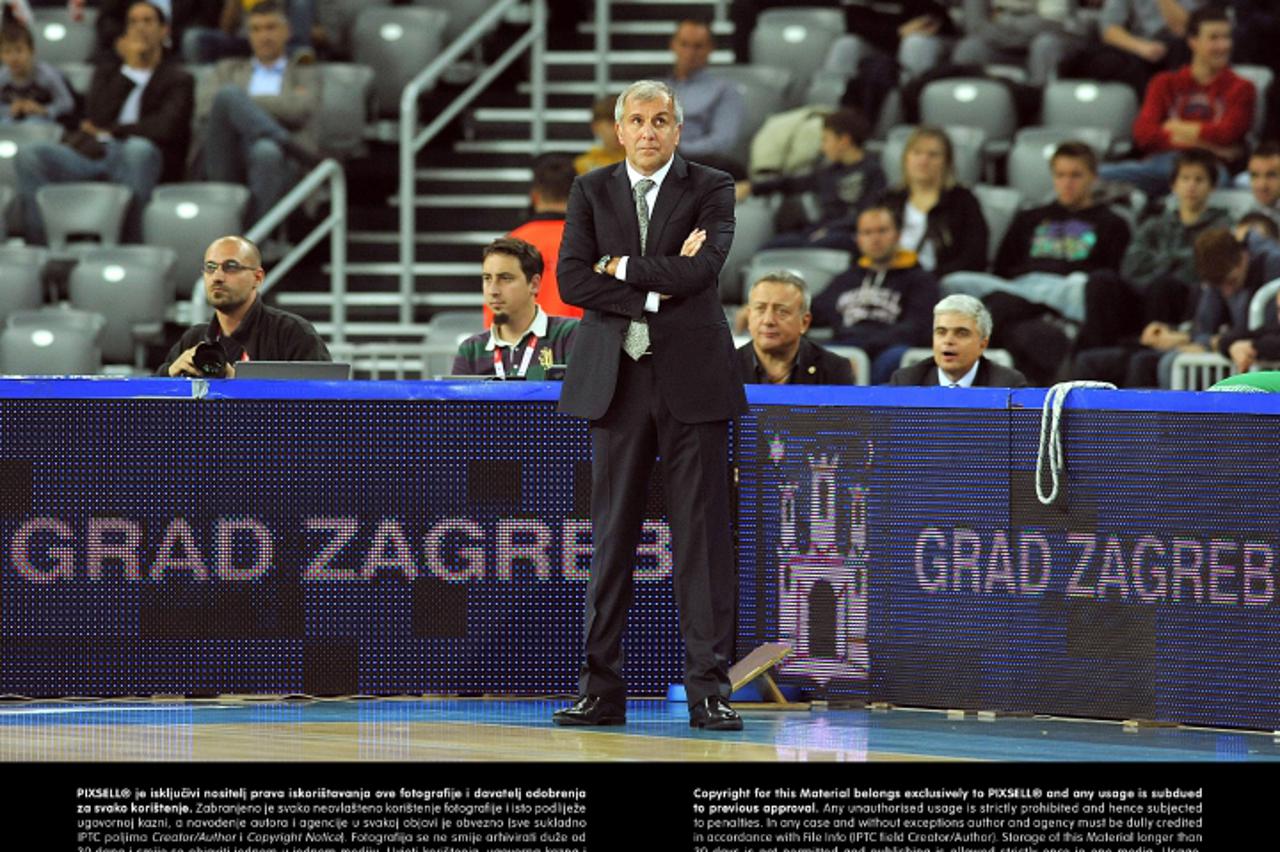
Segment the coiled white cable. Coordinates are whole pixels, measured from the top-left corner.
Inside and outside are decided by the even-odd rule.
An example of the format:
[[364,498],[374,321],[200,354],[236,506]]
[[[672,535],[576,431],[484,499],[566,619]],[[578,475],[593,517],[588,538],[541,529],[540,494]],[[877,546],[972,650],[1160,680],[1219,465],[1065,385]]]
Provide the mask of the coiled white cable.
[[[1064,466],[1060,422],[1065,401],[1070,392],[1077,389],[1116,389],[1115,385],[1106,382],[1088,381],[1075,381],[1056,384],[1049,389],[1044,398],[1036,467],[1036,491],[1039,501],[1044,505],[1049,505],[1056,501],[1060,488],[1060,475]],[[1047,497],[1043,491],[1043,471],[1047,455],[1052,483],[1052,491]]]

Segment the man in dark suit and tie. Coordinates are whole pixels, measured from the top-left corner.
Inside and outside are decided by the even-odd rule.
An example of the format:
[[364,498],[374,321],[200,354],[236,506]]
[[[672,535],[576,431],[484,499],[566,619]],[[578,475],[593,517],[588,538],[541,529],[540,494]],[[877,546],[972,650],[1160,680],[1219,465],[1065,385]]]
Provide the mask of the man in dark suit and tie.
[[593,462],[591,507],[594,550],[586,599],[584,633],[585,654],[577,702],[552,716],[560,725],[616,725],[625,723],[626,686],[621,676],[621,638],[633,592],[635,554],[644,518],[647,484],[656,456],[661,456],[674,552],[674,584],[686,654],[685,679],[691,726],[715,730],[741,730],[742,720],[728,704],[736,583],[729,502],[728,439],[730,419],[747,409],[743,387],[734,367],[732,338],[718,298],[717,277],[733,238],[734,186],[729,175],[675,156],[683,116],[674,93],[664,82],[640,81],[624,90],[615,107],[616,130],[627,155],[625,161],[578,177],[571,190],[557,271],[563,300],[586,308],[561,396],[560,411],[590,419]]
[[993,328],[993,318],[983,303],[972,295],[952,294],[939,301],[934,309],[933,357],[899,369],[892,374],[889,385],[961,387],[997,387],[1020,388],[1027,386],[1027,380],[1019,371],[995,363],[984,356]]

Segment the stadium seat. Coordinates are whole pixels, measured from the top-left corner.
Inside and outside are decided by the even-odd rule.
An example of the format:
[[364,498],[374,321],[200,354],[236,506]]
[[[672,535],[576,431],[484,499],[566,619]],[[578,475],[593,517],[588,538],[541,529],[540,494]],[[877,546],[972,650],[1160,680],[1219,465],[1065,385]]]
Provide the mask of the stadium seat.
[[162,268],[145,264],[126,264],[111,260],[83,259],[72,268],[69,281],[70,304],[77,309],[102,315],[104,320],[100,341],[102,358],[109,363],[131,363],[138,371],[145,371],[146,344],[161,342],[166,312],[172,302],[171,291]]
[[1251,298],[1248,317],[1248,329],[1253,330],[1262,328],[1266,320],[1269,306],[1275,303],[1277,296],[1280,291],[1280,279],[1276,279],[1262,285]]
[[1247,79],[1255,85],[1255,107],[1252,126],[1249,134],[1252,139],[1257,140],[1261,138],[1265,125],[1268,100],[1268,92],[1273,82],[1274,74],[1270,68],[1261,65],[1242,64],[1232,66],[1232,70],[1238,75]]
[[449,344],[456,350],[457,345],[466,338],[482,330],[482,316],[476,308],[466,310],[444,310],[433,314],[427,325],[427,341],[433,344],[438,343],[442,345]]
[[32,13],[31,31],[35,45],[35,55],[41,61],[53,64],[68,62],[86,62],[90,60],[96,44],[95,26],[98,10],[85,7],[80,21],[73,21],[65,8],[33,8]]
[[810,79],[822,68],[833,45],[845,31],[844,13],[837,9],[796,7],[768,9],[760,14],[750,38],[750,64],[786,69],[793,75],[789,99],[794,106],[807,90]]
[[16,193],[13,187],[5,184],[0,184],[0,240],[7,238],[8,228],[8,214],[10,205]]
[[13,161],[18,151],[24,145],[42,142],[56,142],[61,137],[63,130],[59,124],[44,122],[25,122],[20,124],[0,124],[0,184],[16,186]]
[[833,353],[849,360],[853,369],[855,385],[865,386],[870,385],[871,362],[869,357],[865,351],[859,347],[834,344],[824,344],[824,348]]
[[250,198],[250,191],[245,185],[236,183],[211,181],[186,182],[163,184],[156,187],[152,195],[152,200],[188,202],[200,205],[232,205],[238,210],[241,217],[245,216]]
[[821,293],[835,276],[851,269],[854,262],[851,252],[825,248],[780,248],[760,251],[753,256],[747,267],[742,286],[742,301],[746,303],[751,285],[763,275],[776,270],[787,270],[800,275],[805,280],[812,298]]
[[464,33],[467,28],[487,10],[487,4],[474,2],[476,0],[413,0],[413,5],[442,11],[449,15],[444,31],[444,41],[446,45],[451,43]]
[[401,94],[406,85],[441,52],[449,15],[442,10],[417,7],[375,7],[362,10],[357,16],[353,33],[353,54],[355,61],[373,68],[373,96],[378,115],[395,116],[399,114]]
[[1006,150],[1017,127],[1017,116],[1011,93],[1003,83],[983,78],[953,78],[933,81],[925,86],[920,95],[920,112],[923,123],[947,127],[958,126],[979,128],[986,133],[986,150],[996,154]]
[[65,250],[70,237],[77,235],[92,234],[104,245],[118,244],[127,209],[132,198],[131,190],[121,185],[103,182],[69,182],[44,186],[37,191],[36,201],[44,222],[49,247],[55,251]]
[[975,184],[970,188],[981,205],[984,218],[987,222],[989,234],[988,257],[993,259],[997,256],[998,249],[1014,218],[1022,205],[1023,197],[1016,189],[985,184]]
[[321,72],[321,96],[322,106],[318,122],[318,143],[322,153],[341,159],[350,156],[360,156],[364,150],[364,132],[368,121],[374,71],[370,66],[348,63],[323,63],[319,65]]
[[7,375],[89,375],[98,373],[101,368],[101,353],[97,342],[105,320],[99,315],[62,307],[53,307],[30,311],[20,311],[9,315],[0,336],[0,373]]
[[[429,334],[422,344],[422,351],[423,375],[428,378],[436,378],[453,374],[452,366],[457,353],[458,342],[446,340],[433,340]],[[474,320],[475,315],[473,311],[472,315]]]
[[742,297],[742,276],[753,255],[774,235],[774,216],[777,211],[771,198],[751,197],[735,205],[735,228],[734,239],[720,272],[719,281],[719,291],[722,303],[739,303]]
[[201,195],[197,201],[174,191],[186,185],[175,183],[170,191],[154,196],[143,212],[143,241],[147,244],[172,249],[176,258],[174,270],[169,280],[170,290],[182,299],[188,295],[200,275],[205,249],[218,236],[243,232],[244,201],[229,193],[223,198]]
[[1230,214],[1232,219],[1236,220],[1251,211],[1258,209],[1258,205],[1249,189],[1221,188],[1213,191],[1209,198],[1209,205],[1226,209]]
[[0,324],[13,312],[39,308],[43,301],[43,291],[41,277],[41,267],[16,253],[0,252]]
[[392,0],[328,0],[328,2],[318,2],[315,6],[315,21],[326,30],[332,48],[336,55],[346,57],[350,55],[351,40],[356,18],[360,12],[367,8],[378,6],[386,7],[392,5]]
[[82,96],[87,96],[90,86],[95,65],[87,61],[78,61],[76,62],[62,62],[57,65],[57,70],[63,75],[73,92]]
[[[87,244],[80,244],[69,247],[69,252],[78,262],[82,261],[119,264],[127,268],[138,266],[146,266],[157,270],[167,278],[175,272],[176,253],[172,248],[142,244],[124,244],[110,247]],[[169,298],[173,299],[173,294],[169,293]]]
[[1124,83],[1061,79],[1047,84],[1044,90],[1042,112],[1042,124],[1047,127],[1076,129],[1086,127],[1098,127],[1111,133],[1112,144],[1110,154],[1123,154],[1129,150],[1133,123],[1139,108],[1137,96],[1132,88]]
[[1110,134],[1103,129],[1088,127],[1067,128],[1057,127],[1034,127],[1021,129],[1016,135],[1007,162],[1008,184],[1018,190],[1030,205],[1039,205],[1052,200],[1054,194],[1050,163],[1053,154],[1059,145],[1067,141],[1079,141],[1088,144],[1101,160],[1110,146]]
[[739,163],[749,162],[751,141],[767,118],[783,109],[791,82],[791,74],[783,69],[754,65],[714,66],[708,73],[713,76],[731,80],[742,95],[746,106],[744,120],[732,157]]
[[1170,386],[1171,390],[1189,390],[1193,391],[1206,390],[1213,385],[1236,372],[1231,361],[1220,354],[1205,352],[1179,352],[1173,360]]

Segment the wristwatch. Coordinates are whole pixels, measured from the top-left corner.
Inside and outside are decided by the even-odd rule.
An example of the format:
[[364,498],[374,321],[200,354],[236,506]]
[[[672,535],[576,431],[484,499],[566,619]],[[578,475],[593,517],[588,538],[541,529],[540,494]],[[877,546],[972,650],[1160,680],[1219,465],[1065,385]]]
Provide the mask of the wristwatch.
[[604,274],[607,267],[613,258],[613,256],[609,254],[605,254],[599,259],[593,267],[593,271],[599,274]]

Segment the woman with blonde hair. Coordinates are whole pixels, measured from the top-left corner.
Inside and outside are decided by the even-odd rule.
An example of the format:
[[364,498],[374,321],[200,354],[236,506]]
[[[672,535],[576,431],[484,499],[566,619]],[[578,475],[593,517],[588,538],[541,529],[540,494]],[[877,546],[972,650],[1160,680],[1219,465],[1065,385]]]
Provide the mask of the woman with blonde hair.
[[979,203],[972,192],[956,183],[952,143],[945,131],[936,126],[920,125],[907,138],[902,155],[902,186],[887,191],[883,199],[886,205],[895,210],[901,223],[901,245],[916,252],[921,266],[939,277],[958,270],[984,271],[987,267],[988,228]]

